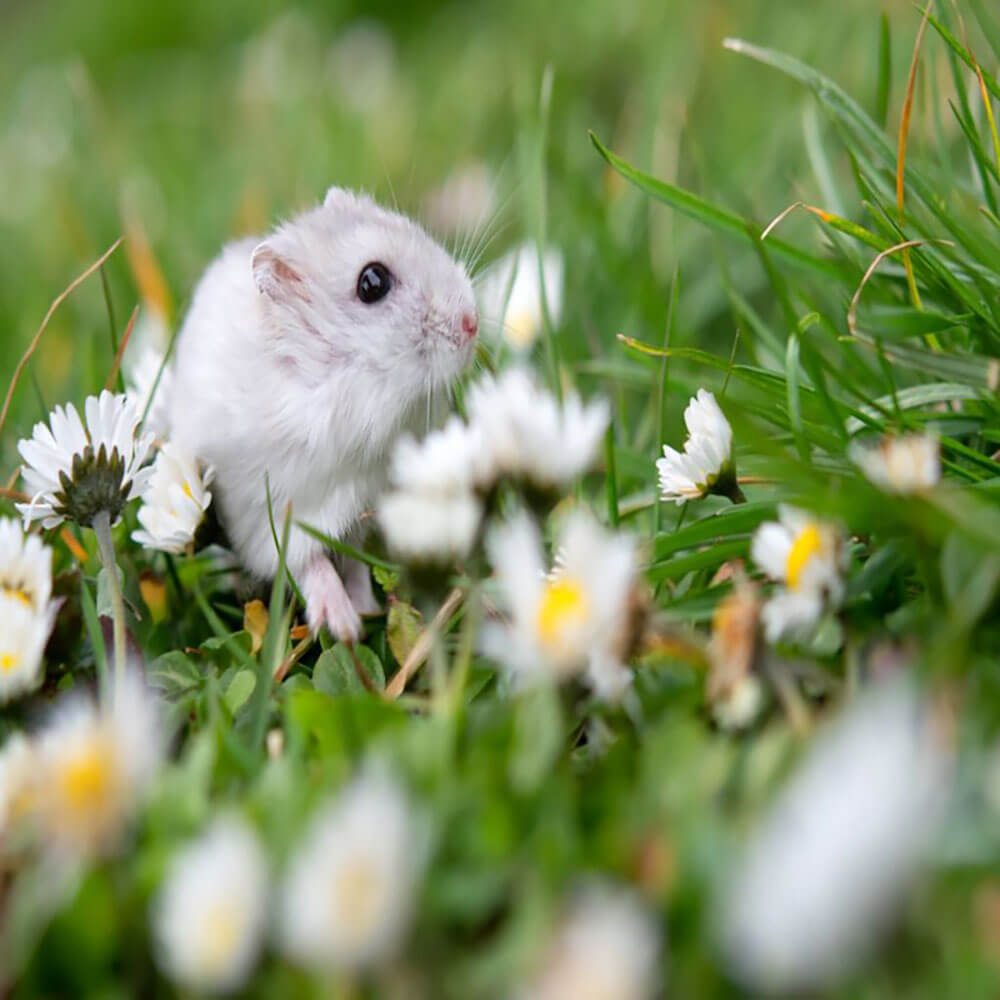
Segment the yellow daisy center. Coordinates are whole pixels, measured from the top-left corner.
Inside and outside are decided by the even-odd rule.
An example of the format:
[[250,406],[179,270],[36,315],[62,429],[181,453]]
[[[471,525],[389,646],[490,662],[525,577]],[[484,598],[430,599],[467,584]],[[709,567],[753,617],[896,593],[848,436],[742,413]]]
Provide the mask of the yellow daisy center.
[[4,585],[1,589],[3,594],[19,602],[29,608],[33,606],[32,601],[28,593],[23,588],[8,585]]
[[581,582],[570,576],[560,576],[546,584],[539,603],[537,615],[537,630],[542,644],[552,650],[558,651],[564,644],[566,635],[585,623],[589,614],[589,603],[586,592]]
[[809,523],[796,537],[789,551],[786,561],[785,575],[790,589],[797,589],[801,581],[801,577],[804,570],[811,558],[820,553],[823,547],[823,540],[819,528],[813,523]]
[[538,333],[538,322],[536,314],[531,309],[517,309],[508,312],[505,318],[505,331],[508,342],[516,348],[523,349],[529,348],[535,340]]
[[202,941],[202,957],[206,967],[213,969],[225,964],[229,959],[238,943],[240,926],[236,914],[231,906],[224,904],[211,907],[205,917]]
[[59,778],[61,790],[69,809],[77,815],[100,810],[110,797],[113,781],[113,769],[111,755],[101,741],[95,739],[86,746],[66,763]]
[[17,669],[21,661],[21,657],[15,653],[7,652],[3,652],[0,656],[0,670],[4,673],[9,673]]
[[183,492],[188,498],[193,499],[193,495],[189,483],[185,480],[182,485]]
[[354,929],[355,934],[361,939],[371,932],[378,915],[382,881],[379,871],[369,859],[361,857],[354,859],[336,873],[334,885],[335,909],[343,918],[346,926]]

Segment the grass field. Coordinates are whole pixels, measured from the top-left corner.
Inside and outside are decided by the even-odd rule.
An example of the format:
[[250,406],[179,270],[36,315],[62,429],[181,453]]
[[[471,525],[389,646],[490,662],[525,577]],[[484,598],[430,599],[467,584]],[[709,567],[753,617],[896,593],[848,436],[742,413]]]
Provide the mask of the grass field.
[[[0,11],[0,380],[7,387],[52,301],[123,235],[125,241],[57,307],[15,385],[0,433],[4,514],[15,515],[19,442],[56,406],[101,392],[137,306],[136,339],[176,332],[199,275],[227,239],[260,232],[318,201],[330,184],[366,189],[475,258],[484,289],[511,247],[548,247],[561,263],[529,335],[508,316],[484,305],[480,359],[455,399],[471,425],[477,421],[476,379],[526,363],[543,399],[607,400],[608,430],[554,492],[507,468],[478,490],[486,531],[434,586],[375,531],[365,546],[388,614],[372,620],[356,656],[328,635],[306,636],[293,580],[282,572],[256,605],[209,551],[155,552],[133,541],[139,503],[128,504],[112,535],[126,604],[120,615],[98,532],[75,521],[38,531],[53,553],[54,623],[36,689],[9,699],[0,668],[0,996],[193,996],[219,989],[255,996],[429,997],[711,997],[782,994],[854,997],[993,997],[1000,986],[1000,654],[995,593],[1000,577],[1000,137],[1000,17],[982,0],[942,2],[925,15],[909,3],[569,3],[111,4],[15,3]],[[657,481],[662,449],[727,435],[733,447],[701,496],[674,504]],[[522,684],[518,628],[550,638],[602,615],[618,600],[624,612],[571,661],[543,655],[542,682]],[[124,620],[157,696],[120,725],[112,618]],[[309,854],[311,825],[329,800],[367,820],[355,868],[329,872],[348,834]],[[94,692],[108,757],[72,771],[63,704]],[[540,560],[545,570],[562,554],[540,592],[537,618],[522,623],[503,566]],[[14,645],[31,588],[0,564],[0,654]],[[399,699],[386,696],[419,634],[448,601],[427,660]],[[588,510],[605,533],[579,558],[563,529]],[[617,547],[634,569],[619,594],[595,567]],[[593,678],[598,647],[631,683],[612,695]],[[114,778],[122,739],[148,764],[144,777]],[[720,403],[698,430],[684,411],[701,388]],[[178,862],[206,830],[221,830],[217,854]],[[530,508],[546,553],[510,527]],[[228,909],[214,924],[213,876]],[[499,649],[488,637],[513,617]]]

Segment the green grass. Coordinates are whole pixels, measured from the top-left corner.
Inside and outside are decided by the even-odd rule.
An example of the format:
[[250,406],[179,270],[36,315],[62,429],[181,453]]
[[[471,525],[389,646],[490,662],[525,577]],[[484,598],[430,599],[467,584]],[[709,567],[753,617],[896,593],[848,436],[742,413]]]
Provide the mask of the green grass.
[[[401,625],[426,595],[399,584],[393,618],[373,626],[357,666],[326,639],[297,654],[280,686],[267,679],[293,652],[294,583],[279,573],[261,651],[253,653],[241,599],[205,556],[167,560],[128,542],[135,509],[116,533],[133,633],[178,730],[171,761],[123,857],[93,867],[51,921],[32,911],[32,871],[0,870],[1,940],[20,977],[12,995],[172,995],[150,958],[146,911],[172,852],[224,805],[244,810],[278,859],[292,854],[311,807],[374,753],[399,770],[433,816],[437,839],[405,965],[427,997],[503,996],[530,964],[540,932],[579,873],[600,871],[637,886],[666,931],[670,996],[725,997],[734,990],[713,945],[713,899],[739,843],[809,742],[780,697],[748,734],[725,734],[711,723],[697,654],[716,603],[733,588],[717,571],[748,553],[752,531],[788,501],[840,522],[851,537],[845,609],[811,644],[778,648],[777,661],[818,670],[827,688],[801,684],[800,703],[815,730],[888,648],[907,650],[907,670],[949,708],[958,793],[925,879],[906,900],[895,932],[866,966],[828,994],[842,997],[995,996],[1000,985],[995,901],[1000,853],[993,759],[1000,722],[1000,406],[1000,152],[993,122],[1000,114],[1000,21],[982,1],[938,6],[925,31],[908,133],[903,212],[897,207],[898,127],[921,10],[887,2],[883,18],[862,0],[820,5],[529,3],[307,6],[282,11],[276,3],[25,5],[7,13],[0,51],[0,382],[5,386],[53,298],[124,232],[127,244],[59,307],[20,383],[0,443],[3,480],[17,467],[16,442],[54,405],[103,387],[128,318],[160,273],[175,326],[200,272],[226,238],[265,227],[317,199],[331,182],[364,187],[414,213],[455,166],[482,159],[498,173],[504,204],[489,259],[523,235],[559,246],[566,259],[566,307],[531,359],[544,378],[612,401],[613,419],[600,468],[577,491],[600,518],[636,535],[662,641],[637,659],[635,697],[624,710],[598,705],[577,690],[515,696],[474,648],[476,611],[455,614],[437,655],[398,703],[364,690],[355,665],[379,686],[394,674],[408,642]],[[112,651],[98,619],[97,554],[91,533],[74,529],[77,547],[53,536],[62,606],[42,692],[0,711],[0,736],[32,724],[61,691],[93,685]],[[700,386],[713,388],[731,421],[746,505],[710,498],[679,508],[656,500],[655,460],[663,443],[682,445],[682,408]],[[888,499],[864,480],[846,456],[858,436],[932,426],[940,433],[946,483],[926,497]],[[330,46],[364,12],[382,18],[394,42],[393,82],[369,115],[353,112],[336,91]],[[319,988],[269,954],[253,982],[253,996],[321,995]],[[283,759],[265,760],[263,734],[276,725],[286,733]],[[386,980],[344,996],[400,996]],[[395,588],[394,566],[374,555],[380,582]],[[994,103],[987,116],[970,47]],[[135,255],[137,229],[149,238],[149,257]]]

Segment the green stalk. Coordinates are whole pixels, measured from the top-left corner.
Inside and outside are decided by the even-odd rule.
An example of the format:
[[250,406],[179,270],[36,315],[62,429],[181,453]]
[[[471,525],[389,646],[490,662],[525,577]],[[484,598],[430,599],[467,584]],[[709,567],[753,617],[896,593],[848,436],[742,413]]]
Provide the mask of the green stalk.
[[115,673],[116,683],[121,684],[125,672],[126,641],[125,608],[111,531],[110,518],[108,510],[103,510],[95,516],[92,524],[97,540],[100,557],[107,575],[112,609]]

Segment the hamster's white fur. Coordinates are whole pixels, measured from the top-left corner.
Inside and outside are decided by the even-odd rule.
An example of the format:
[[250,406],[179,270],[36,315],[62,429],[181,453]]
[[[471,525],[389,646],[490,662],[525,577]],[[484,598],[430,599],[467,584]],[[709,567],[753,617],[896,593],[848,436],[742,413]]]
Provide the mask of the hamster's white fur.
[[[390,451],[399,434],[425,422],[430,395],[453,379],[471,358],[478,319],[467,272],[415,223],[349,191],[331,187],[322,206],[302,214],[265,238],[228,244],[202,277],[179,337],[170,402],[171,440],[215,468],[214,492],[221,521],[244,568],[260,578],[273,578],[279,562],[267,512],[268,485],[279,532],[287,505],[293,517],[286,564],[304,592],[310,623],[316,628],[325,623],[341,638],[357,638],[361,614],[377,611],[366,566],[340,559],[341,574],[325,547],[294,524],[302,521],[339,540],[358,541],[361,516],[383,488]],[[382,262],[393,277],[389,293],[368,305],[357,296],[358,275],[369,262]]]

